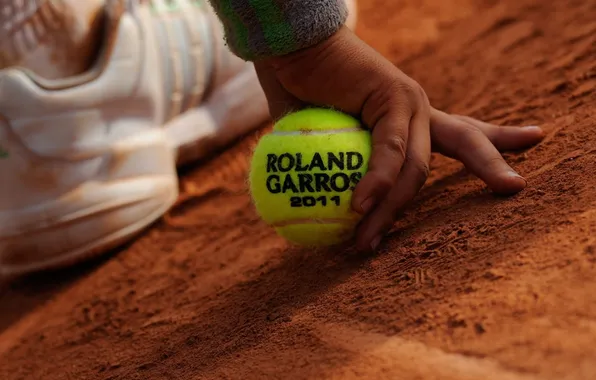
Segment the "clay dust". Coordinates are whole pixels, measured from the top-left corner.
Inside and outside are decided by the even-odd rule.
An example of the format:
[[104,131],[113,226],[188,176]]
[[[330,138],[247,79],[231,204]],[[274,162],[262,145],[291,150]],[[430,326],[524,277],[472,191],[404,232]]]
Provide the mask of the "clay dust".
[[548,134],[543,143],[527,151],[506,154],[508,162],[529,179],[529,188],[514,197],[496,197],[452,159],[433,157],[433,174],[418,198],[406,211],[375,255],[361,255],[349,250],[308,250],[290,247],[257,217],[246,190],[248,159],[259,133],[248,137],[216,158],[182,172],[182,197],[173,210],[135,241],[109,257],[79,267],[3,284],[0,296],[0,379],[236,379],[287,378],[494,379],[596,379],[596,82],[596,3],[588,1],[517,1],[362,0],[358,34],[422,84],[435,107],[505,125],[542,125]]

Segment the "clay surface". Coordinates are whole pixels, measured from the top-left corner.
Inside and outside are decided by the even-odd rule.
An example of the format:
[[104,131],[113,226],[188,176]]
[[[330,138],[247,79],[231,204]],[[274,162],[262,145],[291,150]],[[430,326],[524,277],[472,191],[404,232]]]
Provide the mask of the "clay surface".
[[542,125],[548,134],[544,142],[528,151],[506,154],[507,160],[530,181],[527,190],[510,198],[493,196],[478,179],[469,176],[459,163],[440,157],[433,158],[433,172],[428,184],[385,240],[379,254],[366,256],[347,251],[292,249],[257,217],[246,190],[248,160],[258,134],[251,135],[213,160],[184,170],[181,175],[182,196],[178,205],[137,240],[107,258],[71,269],[0,285],[0,379],[290,379],[358,378],[391,379],[596,379],[596,1],[477,0],[361,0],[358,34],[423,85],[435,107],[501,124]]

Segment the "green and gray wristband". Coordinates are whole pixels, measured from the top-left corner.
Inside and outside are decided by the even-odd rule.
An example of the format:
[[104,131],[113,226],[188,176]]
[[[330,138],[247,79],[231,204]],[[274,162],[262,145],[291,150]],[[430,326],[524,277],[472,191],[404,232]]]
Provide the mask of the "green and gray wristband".
[[347,19],[348,11],[343,0],[210,0],[224,27],[227,44],[234,53],[245,60],[255,60],[288,54],[298,50],[312,46],[326,39],[338,31]]

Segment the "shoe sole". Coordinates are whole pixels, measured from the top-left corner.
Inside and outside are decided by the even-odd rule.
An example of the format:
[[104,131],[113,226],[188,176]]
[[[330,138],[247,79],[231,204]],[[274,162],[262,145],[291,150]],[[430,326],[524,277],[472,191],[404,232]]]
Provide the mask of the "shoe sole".
[[[12,276],[70,265],[99,255],[126,242],[165,213],[177,199],[178,185],[173,151],[163,130],[156,128],[150,132],[118,143],[110,148],[108,163],[111,175],[109,179],[86,182],[58,199],[10,213],[13,227],[4,229],[0,234],[0,275]],[[137,166],[142,172],[129,175]],[[7,220],[7,215],[0,214],[0,220]],[[39,221],[39,215],[46,217]]]

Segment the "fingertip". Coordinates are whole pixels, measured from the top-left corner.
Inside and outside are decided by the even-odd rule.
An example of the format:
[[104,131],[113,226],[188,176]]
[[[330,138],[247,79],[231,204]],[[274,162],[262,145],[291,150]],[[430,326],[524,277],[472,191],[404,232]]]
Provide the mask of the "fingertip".
[[359,252],[366,253],[371,253],[375,252],[375,251],[378,246],[380,242],[380,238],[378,237],[374,237],[376,238],[360,239],[362,238],[357,239],[356,247]]
[[381,208],[377,207],[361,221],[357,229],[355,242],[357,250],[364,253],[375,253],[385,235],[390,229],[393,223],[392,213],[388,212],[388,207]]
[[507,179],[508,178],[512,185],[515,184],[519,187],[524,188],[527,186],[527,180],[522,176],[516,172],[515,171],[511,171],[506,174]]
[[358,197],[356,192],[354,193],[352,197],[351,203],[351,207],[353,211],[357,213],[357,214],[364,215],[366,214],[365,204],[369,198]]
[[365,253],[369,253],[371,252],[370,245],[367,244],[360,241],[358,241],[356,245],[356,249],[360,252]]
[[355,240],[355,244],[356,248],[359,252],[366,253],[370,253],[372,244],[371,243],[374,238],[373,234],[370,231],[370,218],[367,217],[362,220],[358,226],[356,235]]
[[369,205],[374,199],[366,189],[362,189],[361,183],[359,184],[354,192],[352,196],[351,205],[352,210],[357,213],[361,215],[365,215],[375,205]]
[[546,133],[545,132],[541,127],[537,126],[526,126],[521,128],[524,132],[528,134],[533,136],[537,141],[541,140],[545,137]]
[[370,244],[370,247],[371,251],[376,252],[382,240],[382,235],[379,234],[379,235],[374,238],[373,239]]
[[520,127],[524,130],[530,132],[542,133],[544,132],[542,128],[538,126],[533,125],[531,126],[526,126]]
[[356,240],[356,247],[358,251],[365,253],[373,253],[377,251],[385,235],[384,230],[380,230],[382,232],[370,233],[366,235],[358,236]]
[[360,210],[363,215],[368,213],[376,204],[376,200],[374,196],[371,196],[363,201],[360,205]]
[[526,188],[528,183],[526,179],[514,171],[503,173],[500,179],[495,185],[492,189],[495,193],[503,195],[510,195],[515,194],[521,191]]
[[373,174],[375,173],[367,173],[365,176],[356,187],[353,194],[351,204],[353,210],[359,214],[364,215],[369,213],[378,203],[380,199],[383,199],[390,189],[392,184],[387,181],[382,181]]

